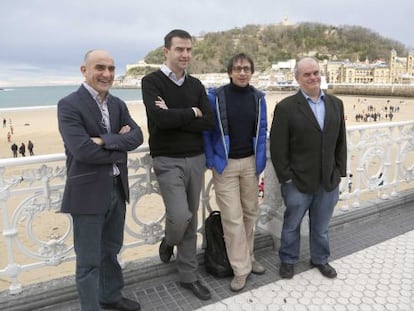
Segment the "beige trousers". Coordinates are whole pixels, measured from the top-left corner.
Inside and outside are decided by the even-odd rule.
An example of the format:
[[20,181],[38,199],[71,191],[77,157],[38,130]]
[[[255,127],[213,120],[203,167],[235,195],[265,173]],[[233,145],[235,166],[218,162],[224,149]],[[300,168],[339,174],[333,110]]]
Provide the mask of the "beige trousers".
[[254,155],[246,158],[238,159],[229,159],[228,164],[221,175],[217,171],[213,170],[213,179],[217,203],[220,209],[227,254],[235,275],[244,275],[250,273],[252,268],[254,242],[254,234],[255,226],[258,215],[258,178],[256,174],[255,161]]

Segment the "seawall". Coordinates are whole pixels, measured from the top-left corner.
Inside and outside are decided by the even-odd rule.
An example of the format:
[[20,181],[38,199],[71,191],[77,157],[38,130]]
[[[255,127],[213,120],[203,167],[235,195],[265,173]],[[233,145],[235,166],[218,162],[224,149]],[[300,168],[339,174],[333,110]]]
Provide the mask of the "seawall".
[[329,84],[327,92],[331,94],[342,95],[351,95],[374,96],[385,96],[408,97],[414,97],[414,85],[390,84],[375,85],[357,84]]

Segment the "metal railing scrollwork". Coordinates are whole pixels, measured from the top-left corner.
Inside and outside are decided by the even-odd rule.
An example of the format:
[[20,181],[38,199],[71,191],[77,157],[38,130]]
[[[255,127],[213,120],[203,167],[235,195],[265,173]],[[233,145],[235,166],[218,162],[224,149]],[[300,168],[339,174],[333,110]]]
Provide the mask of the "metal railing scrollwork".
[[[66,262],[73,262],[75,258],[72,239],[72,224],[70,215],[59,213],[66,176],[65,159],[64,153],[20,158],[4,159],[0,160],[0,215],[1,219],[0,250],[0,278],[9,282],[9,294],[15,294],[23,291],[19,277],[30,271],[50,266],[58,266]],[[394,198],[403,188],[412,187],[414,162],[414,121],[406,121],[347,127],[348,151],[347,176],[343,178],[340,187],[341,195],[336,213],[345,213],[361,207],[361,202],[370,198],[385,200]],[[127,209],[125,229],[125,242],[120,257],[127,251],[154,245],[163,237],[164,231],[165,213],[158,185],[152,167],[152,160],[147,146],[143,146],[129,153],[128,167],[129,171],[130,199]],[[261,228],[276,236],[278,231],[271,222],[276,220],[280,224],[283,213],[283,201],[280,194],[279,184],[269,158],[264,174],[265,182],[264,198],[260,204],[261,212],[258,223]],[[204,220],[215,206],[212,201],[214,189],[210,172],[207,170],[201,196],[199,220]],[[203,221],[199,221],[199,232],[203,233]]]

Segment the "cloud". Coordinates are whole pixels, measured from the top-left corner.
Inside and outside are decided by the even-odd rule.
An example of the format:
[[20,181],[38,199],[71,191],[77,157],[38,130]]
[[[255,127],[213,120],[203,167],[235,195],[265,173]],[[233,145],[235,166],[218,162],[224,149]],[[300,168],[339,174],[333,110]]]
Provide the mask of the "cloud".
[[[197,36],[203,32],[222,31],[251,24],[265,24],[278,23],[286,16],[293,22],[318,22],[335,25],[359,25],[370,29],[384,36],[400,41],[408,46],[414,47],[414,38],[407,24],[411,19],[410,13],[414,11],[414,1],[396,0],[391,2],[367,0],[363,1],[357,0],[340,1],[324,0],[305,1],[257,0],[254,3],[250,0],[211,0],[202,2],[191,0],[176,1],[162,0],[147,1],[127,0],[118,1],[112,0],[2,0],[2,19],[0,19],[0,39],[2,43],[0,51],[1,68],[0,73],[0,88],[3,82],[23,80],[23,75],[27,74],[28,79],[43,79],[43,75],[54,77],[76,76],[85,52],[93,48],[108,49],[114,57],[117,65],[117,74],[124,73],[126,64],[138,62],[150,51],[162,45],[164,35],[173,28],[182,28]],[[3,65],[9,68],[6,75]]]

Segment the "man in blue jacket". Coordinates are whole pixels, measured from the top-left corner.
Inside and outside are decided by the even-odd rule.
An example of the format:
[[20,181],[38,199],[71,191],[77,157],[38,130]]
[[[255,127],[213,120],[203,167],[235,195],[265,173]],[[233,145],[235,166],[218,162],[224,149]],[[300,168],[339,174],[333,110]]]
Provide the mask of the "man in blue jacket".
[[213,169],[213,179],[217,203],[221,211],[223,229],[228,257],[234,273],[234,277],[230,285],[231,291],[240,291],[245,287],[246,281],[250,273],[262,274],[266,269],[254,258],[253,251],[255,226],[258,215],[258,177],[264,169],[266,161],[266,137],[267,125],[266,102],[263,93],[249,84],[254,71],[254,64],[251,58],[244,53],[240,53],[231,58],[228,64],[227,70],[231,83],[209,91],[208,97],[216,117],[216,125],[214,130],[204,133],[207,167]]

